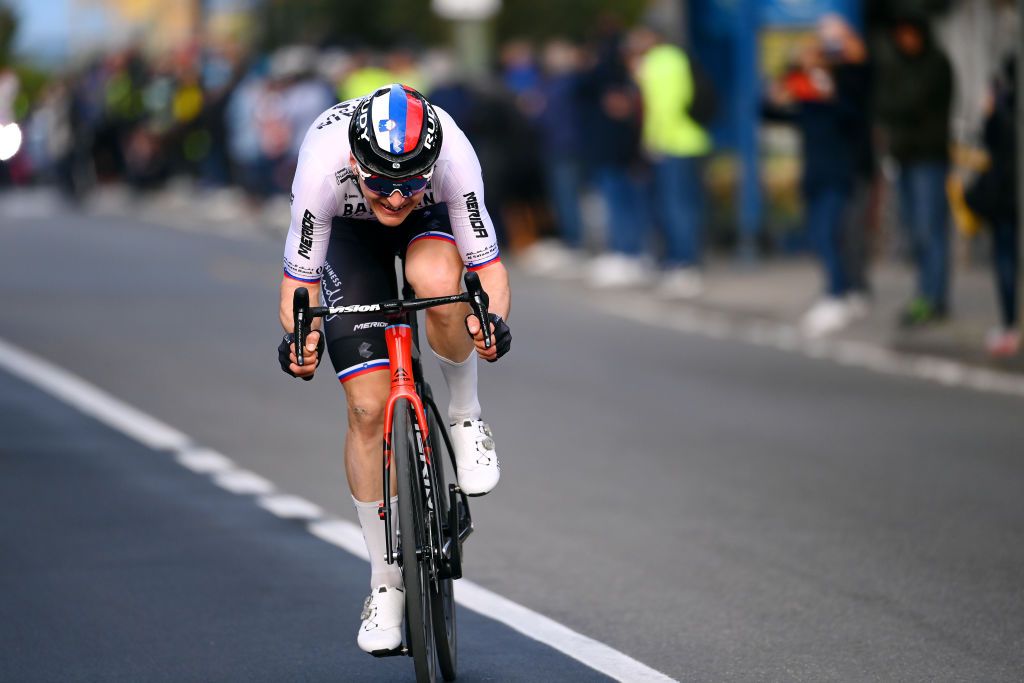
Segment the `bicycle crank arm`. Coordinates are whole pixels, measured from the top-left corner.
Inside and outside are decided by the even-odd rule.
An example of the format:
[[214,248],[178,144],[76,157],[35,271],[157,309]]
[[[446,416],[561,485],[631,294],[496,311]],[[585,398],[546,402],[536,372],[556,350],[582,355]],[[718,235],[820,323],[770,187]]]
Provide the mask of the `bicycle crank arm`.
[[468,506],[464,505],[462,491],[454,484],[449,484],[448,538],[444,542],[442,546],[443,565],[446,565],[444,573],[448,575],[446,578],[458,579],[462,577],[462,542],[471,535],[473,528],[472,520],[469,514]]

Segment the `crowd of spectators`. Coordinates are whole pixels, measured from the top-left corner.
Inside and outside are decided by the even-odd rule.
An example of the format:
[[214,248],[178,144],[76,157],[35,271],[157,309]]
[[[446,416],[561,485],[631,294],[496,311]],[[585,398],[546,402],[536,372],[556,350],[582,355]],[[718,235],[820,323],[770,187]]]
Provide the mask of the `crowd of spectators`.
[[[766,114],[789,119],[799,131],[802,144],[803,177],[801,186],[807,235],[823,267],[825,286],[822,297],[804,316],[801,327],[810,337],[832,333],[865,314],[872,298],[868,277],[868,232],[872,204],[877,205],[881,158],[892,160],[899,217],[917,276],[916,285],[901,313],[899,323],[905,327],[921,327],[945,320],[950,313],[951,263],[951,210],[948,190],[953,142],[950,125],[956,85],[952,66],[927,17],[910,13],[896,17],[867,40],[845,20],[833,14],[822,18],[817,29],[795,51],[791,65],[768,87]],[[993,227],[997,283],[1003,323],[988,336],[988,351],[995,356],[1016,355],[1020,346],[1016,293],[1018,287],[1014,126],[1014,78],[1003,73],[992,96],[986,138],[993,161],[993,172],[981,174],[967,193],[968,206]],[[999,201],[978,197],[998,193]],[[989,188],[977,188],[982,179]]]
[[[200,188],[239,187],[254,207],[274,195],[287,197],[299,146],[310,122],[333,102],[360,96],[388,82],[407,82],[451,114],[468,135],[480,157],[491,210],[503,242],[532,274],[583,278],[593,288],[652,286],[664,298],[687,299],[701,295],[707,221],[704,165],[711,152],[715,94],[690,54],[649,27],[600,26],[586,44],[557,39],[538,45],[513,40],[499,49],[495,79],[463,81],[448,52],[341,50],[294,46],[265,55],[249,54],[230,43],[188,46],[156,58],[133,48],[102,56],[48,83],[25,123],[25,152],[8,167],[16,182],[49,181],[74,201],[96,185],[116,181],[145,192],[179,176],[191,177]],[[950,166],[950,113],[954,83],[949,61],[925,20],[903,17],[869,41],[844,19],[829,15],[797,47],[785,72],[766,85],[764,115],[793,124],[802,139],[802,204],[808,242],[822,262],[825,286],[821,299],[803,316],[802,329],[810,337],[833,333],[865,313],[870,303],[868,227],[879,184],[879,158],[895,160],[900,213],[919,277],[900,322],[917,327],[943,320],[949,313],[950,212],[945,189]],[[986,137],[995,171],[981,174],[967,201],[993,228],[1002,321],[988,343],[993,354],[1010,355],[1018,351],[1016,214],[1013,143],[1013,77],[1003,74],[992,97]]]

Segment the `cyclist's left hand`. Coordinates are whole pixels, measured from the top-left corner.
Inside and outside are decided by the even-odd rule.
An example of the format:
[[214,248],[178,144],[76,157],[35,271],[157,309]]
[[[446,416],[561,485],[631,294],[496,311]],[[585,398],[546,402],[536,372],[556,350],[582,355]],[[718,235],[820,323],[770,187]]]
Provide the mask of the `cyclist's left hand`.
[[484,343],[484,337],[480,327],[479,321],[475,315],[469,315],[465,320],[466,328],[473,340],[479,356],[489,362],[494,362],[509,351],[511,342],[511,335],[509,326],[501,317],[493,313],[489,313],[492,338],[492,345],[490,349],[486,349]]

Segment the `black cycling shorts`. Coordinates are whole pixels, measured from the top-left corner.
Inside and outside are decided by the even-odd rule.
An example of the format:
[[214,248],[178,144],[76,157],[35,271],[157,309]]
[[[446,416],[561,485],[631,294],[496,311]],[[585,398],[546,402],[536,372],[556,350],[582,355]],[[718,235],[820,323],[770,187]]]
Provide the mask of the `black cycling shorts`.
[[[330,240],[321,281],[324,303],[329,306],[371,304],[398,297],[395,255],[404,260],[408,246],[418,239],[436,239],[455,244],[446,206],[441,203],[411,213],[399,227],[387,227],[375,221],[335,217],[332,223]],[[389,363],[384,333],[387,323],[379,313],[326,316],[325,325],[327,350],[339,380],[343,382],[370,372],[388,369]]]

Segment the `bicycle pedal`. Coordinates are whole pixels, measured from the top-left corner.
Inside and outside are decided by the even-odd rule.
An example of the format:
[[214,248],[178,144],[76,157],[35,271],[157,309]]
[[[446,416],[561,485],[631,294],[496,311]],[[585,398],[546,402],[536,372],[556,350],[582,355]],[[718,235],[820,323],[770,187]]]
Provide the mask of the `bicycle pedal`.
[[378,658],[401,656],[405,656],[409,653],[407,649],[404,645],[391,650],[377,650],[370,652],[371,655]]

